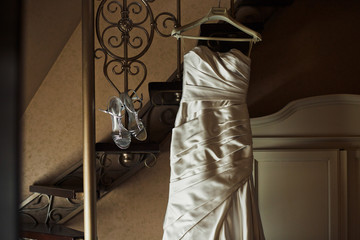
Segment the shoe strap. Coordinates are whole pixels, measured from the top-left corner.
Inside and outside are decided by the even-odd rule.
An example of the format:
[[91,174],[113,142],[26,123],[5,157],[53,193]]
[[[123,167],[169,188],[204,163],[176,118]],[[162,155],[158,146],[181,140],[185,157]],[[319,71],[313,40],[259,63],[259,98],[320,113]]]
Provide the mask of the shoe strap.
[[121,119],[122,117],[122,115],[120,115],[120,116],[113,113],[107,110],[102,109],[98,109],[98,110],[111,115],[113,116]]
[[[140,107],[134,110],[138,111],[142,108],[143,104],[143,95],[141,92],[140,97],[138,95],[135,90],[131,89],[130,89],[127,94],[128,94],[129,98],[134,101],[133,102],[133,103],[137,101],[140,102]],[[130,97],[130,95],[135,95],[132,97]],[[132,94],[129,93],[132,92]]]

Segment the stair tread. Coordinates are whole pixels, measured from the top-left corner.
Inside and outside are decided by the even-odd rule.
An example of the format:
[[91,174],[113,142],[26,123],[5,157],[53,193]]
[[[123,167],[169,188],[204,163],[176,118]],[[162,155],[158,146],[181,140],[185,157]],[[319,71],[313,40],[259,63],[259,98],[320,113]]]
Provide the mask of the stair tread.
[[121,149],[117,147],[114,143],[96,143],[96,148],[95,146],[96,152],[119,153],[160,153],[159,144],[151,143],[132,143],[129,148],[125,149]]
[[49,195],[61,197],[66,198],[75,199],[79,198],[80,194],[78,194],[83,192],[83,190],[82,186],[64,186],[44,185],[31,185],[29,189],[30,189],[30,192],[35,192]]
[[46,239],[57,239],[61,240],[74,239],[83,239],[84,237],[84,233],[80,231],[69,228],[59,224],[22,224],[21,229],[21,237],[26,238],[35,238],[39,240]]

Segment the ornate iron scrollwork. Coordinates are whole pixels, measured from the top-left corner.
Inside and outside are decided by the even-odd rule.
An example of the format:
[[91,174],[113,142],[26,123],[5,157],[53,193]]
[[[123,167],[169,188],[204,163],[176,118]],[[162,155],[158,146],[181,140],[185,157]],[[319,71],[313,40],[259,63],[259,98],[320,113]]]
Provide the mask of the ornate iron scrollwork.
[[[35,225],[40,223],[51,224],[63,224],[69,220],[83,209],[83,196],[80,192],[74,199],[51,195],[47,193],[34,193],[30,198],[23,203],[19,210],[20,215],[23,223],[33,224]],[[154,166],[156,162],[156,158],[154,154],[150,153],[143,153],[129,154],[125,153],[117,154],[109,154],[105,152],[98,152],[96,158],[96,174],[98,198],[102,198],[110,191],[120,184],[133,174],[131,171],[137,171],[143,166],[150,167]],[[75,189],[82,186],[82,166],[63,176],[54,184],[54,188],[59,187],[59,188],[72,186]]]
[[[140,81],[134,89],[136,92],[146,80],[147,72],[147,67],[140,59],[149,49],[153,40],[155,31],[164,37],[169,37],[171,33],[166,33],[162,30],[168,29],[168,21],[173,22],[174,27],[178,22],[175,16],[167,11],[159,14],[154,18],[153,12],[149,4],[155,0],[134,0],[130,1],[126,0],[102,0],[98,8],[96,16],[96,34],[100,47],[95,50],[95,57],[98,59],[104,57],[103,69],[104,75],[114,89],[120,94],[120,89],[117,84],[116,80],[119,80],[119,76],[123,74],[124,86],[124,91],[128,91],[128,83],[129,77],[139,77]],[[141,72],[143,76],[138,76]]]
[[57,223],[70,213],[75,210],[80,206],[82,206],[82,201],[76,202],[76,200],[59,198],[51,195],[43,194],[38,194],[38,196],[31,202],[27,205],[20,209],[19,213],[22,218],[22,222],[35,224],[44,223],[48,224],[53,223]]
[[[163,23],[159,25],[163,27],[163,29],[168,29],[167,21],[168,22],[172,22],[174,26],[177,26],[178,23],[176,17],[171,13],[167,12],[163,12],[163,13],[158,14],[155,19],[155,28],[156,32],[162,36],[163,37],[170,37],[171,35],[171,31],[170,33],[166,33],[162,32],[162,31],[159,27],[158,21],[162,22]],[[161,19],[163,20],[158,20]],[[165,19],[162,19],[163,18]]]

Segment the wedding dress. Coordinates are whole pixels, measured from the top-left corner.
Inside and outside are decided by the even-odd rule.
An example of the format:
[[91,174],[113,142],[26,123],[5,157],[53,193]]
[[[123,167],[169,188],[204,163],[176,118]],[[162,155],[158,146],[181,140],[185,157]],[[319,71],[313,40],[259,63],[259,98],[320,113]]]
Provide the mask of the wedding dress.
[[205,46],[198,46],[184,56],[183,93],[172,134],[170,157],[171,174],[170,179],[169,199],[165,218],[163,240],[253,240],[264,239],[261,222],[253,187],[252,176],[253,155],[252,150],[252,139],[249,118],[246,101],[250,70],[250,59],[238,50],[234,49],[226,53],[213,52]]

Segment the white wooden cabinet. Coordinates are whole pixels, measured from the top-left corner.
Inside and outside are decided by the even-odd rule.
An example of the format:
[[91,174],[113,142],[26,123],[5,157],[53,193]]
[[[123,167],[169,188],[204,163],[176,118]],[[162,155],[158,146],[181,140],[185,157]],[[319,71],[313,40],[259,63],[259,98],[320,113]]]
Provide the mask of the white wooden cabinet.
[[[360,212],[356,199],[360,200],[358,192],[360,185],[358,180],[360,175],[360,169],[348,169],[348,160],[356,167],[359,167],[359,159],[354,157],[360,146],[360,96],[354,95],[328,95],[304,99],[291,103],[278,113],[272,115],[250,120],[252,125],[254,148],[254,181],[265,234],[267,240],[334,240],[359,239],[360,230],[356,227]],[[356,198],[349,201],[349,195]]]
[[302,240],[338,239],[339,214],[339,195],[338,191],[339,177],[339,167],[340,157],[339,150],[311,150],[304,149],[300,150],[290,150],[256,151],[254,155],[256,160],[254,166],[254,176],[258,198],[259,206],[262,216],[264,231],[268,239],[281,240],[283,239]]

